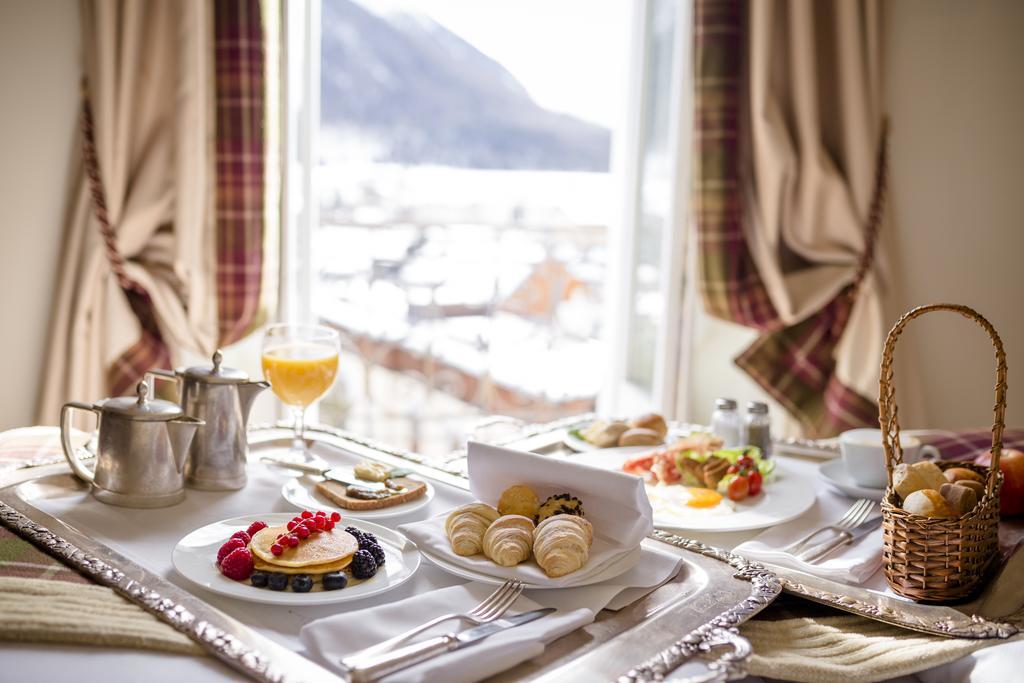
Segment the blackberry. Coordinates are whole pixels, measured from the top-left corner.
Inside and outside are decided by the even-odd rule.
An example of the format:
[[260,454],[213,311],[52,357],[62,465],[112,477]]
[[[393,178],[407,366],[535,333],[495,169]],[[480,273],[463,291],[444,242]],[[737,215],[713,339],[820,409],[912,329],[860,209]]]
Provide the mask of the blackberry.
[[374,544],[379,544],[378,538],[373,534],[369,532],[364,531],[360,533],[362,534],[361,540],[365,540],[366,542]]
[[263,588],[267,586],[269,577],[267,572],[254,571],[250,577],[251,584],[255,587]]
[[364,534],[365,533],[353,526],[347,526],[344,530],[351,535],[357,539],[357,541],[361,541]]
[[302,593],[308,592],[313,588],[313,580],[309,575],[303,574],[297,574],[292,579],[292,591]]
[[368,579],[374,576],[377,570],[377,564],[372,554],[366,550],[357,550],[354,555],[350,565],[353,576],[358,579]]
[[348,583],[348,578],[344,572],[333,572],[324,575],[322,580],[324,590],[336,590],[345,588]]
[[271,590],[282,591],[286,589],[289,581],[289,577],[287,574],[277,573],[270,573],[268,579],[268,586]]
[[382,547],[375,539],[371,541],[364,537],[359,544],[360,549],[369,552],[373,557],[377,566],[379,567],[385,564],[386,558],[385,553]]

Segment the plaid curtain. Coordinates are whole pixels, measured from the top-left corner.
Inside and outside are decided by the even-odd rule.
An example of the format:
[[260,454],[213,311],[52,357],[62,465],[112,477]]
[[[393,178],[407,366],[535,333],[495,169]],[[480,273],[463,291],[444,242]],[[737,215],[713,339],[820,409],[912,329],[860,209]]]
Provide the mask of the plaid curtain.
[[216,277],[220,344],[225,345],[241,339],[258,323],[263,272],[265,157],[264,121],[266,108],[265,57],[264,29],[258,0],[215,0],[214,37],[216,81]]
[[745,159],[742,147],[743,134],[746,2],[742,0],[696,0],[694,17],[695,121],[696,166],[694,196],[700,286],[706,311],[713,316],[761,331],[759,338],[735,360],[738,365],[802,424],[810,436],[826,436],[853,427],[877,424],[878,412],[875,402],[846,386],[836,376],[836,349],[849,319],[860,285],[871,264],[876,234],[882,214],[886,176],[886,136],[884,130],[877,155],[875,187],[866,228],[866,247],[852,282],[818,312],[792,326],[784,325],[759,274],[744,233],[746,216],[744,185]]

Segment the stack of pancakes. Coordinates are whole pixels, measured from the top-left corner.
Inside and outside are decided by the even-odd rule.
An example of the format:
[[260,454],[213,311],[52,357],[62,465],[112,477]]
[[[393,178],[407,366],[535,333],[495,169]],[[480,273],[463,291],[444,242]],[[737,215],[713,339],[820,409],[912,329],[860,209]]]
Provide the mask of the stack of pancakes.
[[358,549],[358,542],[355,537],[341,529],[312,533],[295,547],[285,547],[283,554],[275,556],[270,549],[279,535],[289,533],[285,525],[263,528],[252,537],[249,547],[253,555],[254,569],[258,571],[288,574],[307,574],[315,579],[324,574],[341,571],[349,565],[354,554]]

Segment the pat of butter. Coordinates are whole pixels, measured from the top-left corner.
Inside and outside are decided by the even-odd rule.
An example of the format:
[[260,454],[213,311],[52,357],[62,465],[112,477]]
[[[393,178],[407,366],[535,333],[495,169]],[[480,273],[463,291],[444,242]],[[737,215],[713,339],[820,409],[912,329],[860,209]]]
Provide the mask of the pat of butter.
[[392,469],[384,464],[365,461],[354,466],[354,473],[357,478],[365,481],[382,482],[388,478]]

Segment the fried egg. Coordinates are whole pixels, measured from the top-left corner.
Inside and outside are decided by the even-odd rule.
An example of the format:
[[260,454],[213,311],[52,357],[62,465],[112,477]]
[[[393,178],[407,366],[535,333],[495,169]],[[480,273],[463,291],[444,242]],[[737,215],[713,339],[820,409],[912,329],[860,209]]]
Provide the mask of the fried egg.
[[663,519],[675,519],[683,521],[709,516],[729,515],[735,512],[734,504],[718,492],[710,489],[675,485],[656,484],[646,486],[647,493],[656,517]]

